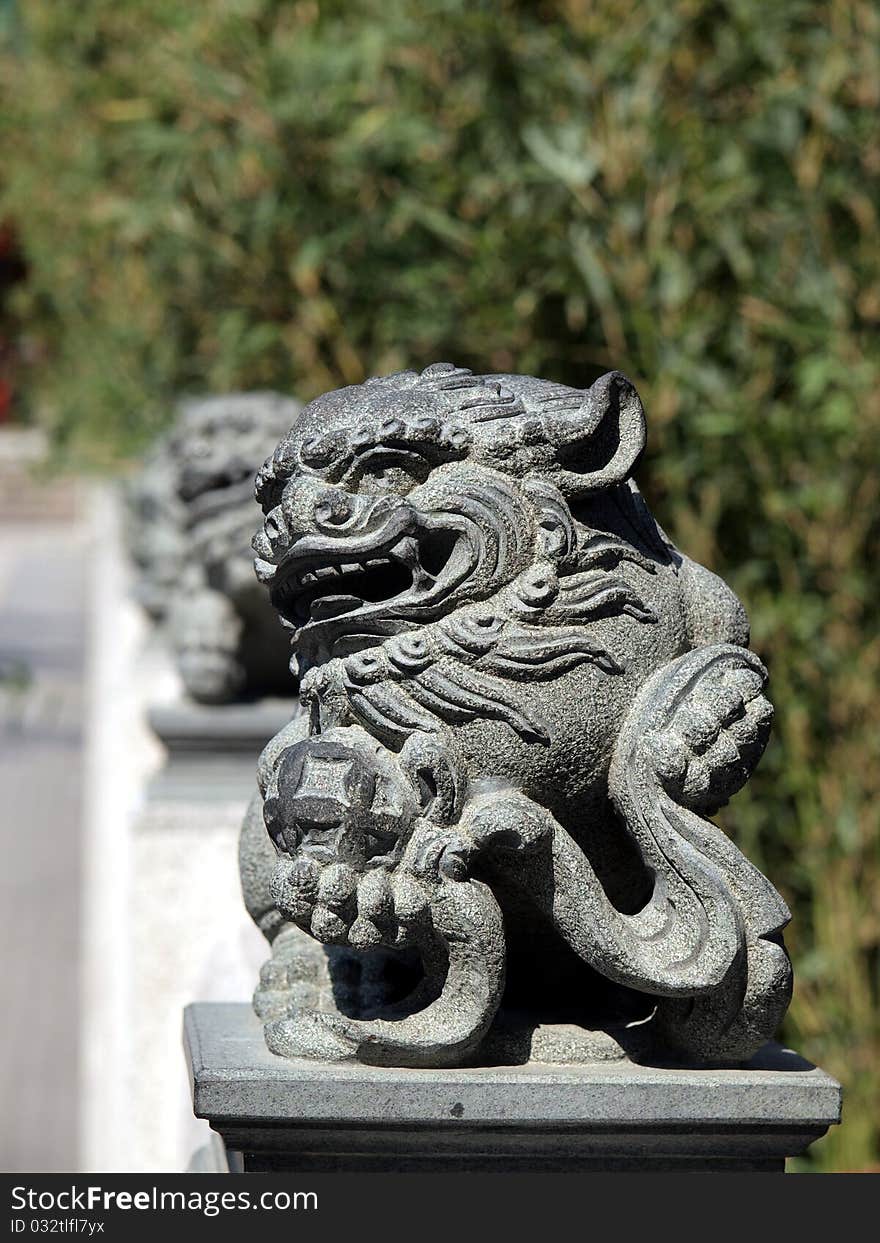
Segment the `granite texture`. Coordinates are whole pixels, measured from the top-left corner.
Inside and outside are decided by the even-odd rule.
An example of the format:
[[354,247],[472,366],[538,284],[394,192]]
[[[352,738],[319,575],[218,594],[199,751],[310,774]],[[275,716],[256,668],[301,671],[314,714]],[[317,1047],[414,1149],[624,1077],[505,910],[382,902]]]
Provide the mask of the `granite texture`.
[[[615,371],[582,391],[522,375],[481,376],[444,362],[329,393],[308,405],[256,477],[265,522],[254,539],[257,571],[293,640],[304,712],[269,742],[259,764],[259,791],[246,818],[240,853],[245,904],[273,947],[254,999],[270,1049],[286,1056],[398,1066],[448,1067],[489,1059],[513,1013],[525,1013],[537,1025],[605,1032],[613,1043],[635,1024],[652,1052],[696,1063],[744,1062],[772,1036],[789,1002],[792,973],[781,935],[790,915],[780,895],[709,817],[747,782],[766,745],[772,716],[764,667],[749,649],[746,612],[726,584],[675,548],[653,519],[632,477],[645,442],[645,415],[632,383]],[[558,1039],[532,1041],[532,1058],[561,1056]],[[592,1059],[594,1041],[572,1039],[568,1055]]]
[[186,1008],[185,1039],[196,1116],[207,1119],[225,1142],[230,1169],[336,1170],[341,1169],[410,1170],[781,1169],[785,1157],[800,1153],[840,1118],[840,1087],[834,1080],[795,1054],[771,1043],[739,1068],[701,1068],[621,1062],[588,1064],[480,1066],[427,1070],[321,1063],[275,1056],[265,1048],[258,1021],[246,1005],[200,1004]]

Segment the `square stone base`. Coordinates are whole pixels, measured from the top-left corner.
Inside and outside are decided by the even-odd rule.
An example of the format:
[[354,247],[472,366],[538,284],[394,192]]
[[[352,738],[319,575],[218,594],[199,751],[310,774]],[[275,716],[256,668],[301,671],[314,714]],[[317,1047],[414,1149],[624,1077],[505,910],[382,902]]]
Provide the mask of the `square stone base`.
[[619,1061],[580,1065],[531,1064],[430,1071],[280,1059],[265,1048],[260,1023],[246,1004],[201,1003],[186,1008],[185,1043],[190,1067],[194,1109],[222,1138],[230,1171],[341,1172],[392,1172],[783,1171],[786,1157],[800,1154],[840,1118],[841,1088],[836,1081],[795,1054],[771,1043],[745,1066],[729,1069],[693,1069]]
[[266,743],[288,723],[299,708],[295,700],[265,699],[249,703],[206,705],[184,698],[174,703],[153,707],[149,713],[150,726],[167,751],[166,762],[152,780],[149,792],[151,800],[160,801],[174,799],[210,802],[240,798],[248,801],[256,787],[257,761]]

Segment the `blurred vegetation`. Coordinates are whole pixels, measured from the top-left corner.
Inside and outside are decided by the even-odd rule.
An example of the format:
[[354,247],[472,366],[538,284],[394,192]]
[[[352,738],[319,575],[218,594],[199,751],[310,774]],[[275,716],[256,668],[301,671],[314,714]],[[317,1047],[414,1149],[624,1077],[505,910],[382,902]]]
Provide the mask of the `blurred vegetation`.
[[29,283],[15,293],[15,311],[48,356],[25,390],[69,463],[111,464],[140,447],[160,426],[179,391],[272,386],[306,397],[379,371],[447,358],[485,370],[519,369],[582,385],[613,366],[637,380],[649,415],[652,447],[639,475],[662,522],[683,549],[728,577],[750,607],[756,648],[770,664],[778,727],[757,777],[724,815],[725,826],[782,888],[796,915],[788,935],[798,977],[786,1038],[846,1083],[845,1125],[813,1150],[823,1169],[861,1169],[880,1162],[880,955],[880,616],[877,609],[880,496],[880,251],[877,222],[880,163],[880,10],[874,0],[559,0],[508,2],[181,0],[27,0],[1,62],[0,211],[15,219],[30,267]]

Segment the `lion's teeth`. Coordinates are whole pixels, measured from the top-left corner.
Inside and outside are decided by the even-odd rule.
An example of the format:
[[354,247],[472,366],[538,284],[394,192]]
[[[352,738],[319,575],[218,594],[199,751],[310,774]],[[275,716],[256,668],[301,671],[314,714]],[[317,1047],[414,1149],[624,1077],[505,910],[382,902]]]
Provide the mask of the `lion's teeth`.
[[375,558],[366,561],[364,564],[364,568],[372,568],[381,567],[389,563],[386,558]]
[[395,548],[395,555],[406,565],[411,568],[419,563],[418,546],[417,540],[410,536],[399,541]]
[[299,582],[304,585],[311,582],[315,581],[315,574],[310,571],[305,571],[299,577]]

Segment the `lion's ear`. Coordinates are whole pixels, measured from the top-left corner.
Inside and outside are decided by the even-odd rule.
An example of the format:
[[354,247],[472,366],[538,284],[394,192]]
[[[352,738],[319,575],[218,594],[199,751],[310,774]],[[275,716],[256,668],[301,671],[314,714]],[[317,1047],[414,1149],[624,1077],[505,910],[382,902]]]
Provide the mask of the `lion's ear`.
[[550,440],[556,447],[559,470],[552,478],[562,492],[571,496],[581,496],[617,485],[630,476],[645,446],[646,430],[644,409],[634,386],[621,372],[603,374],[589,389],[577,394],[574,389],[549,399],[545,408],[545,426]]

